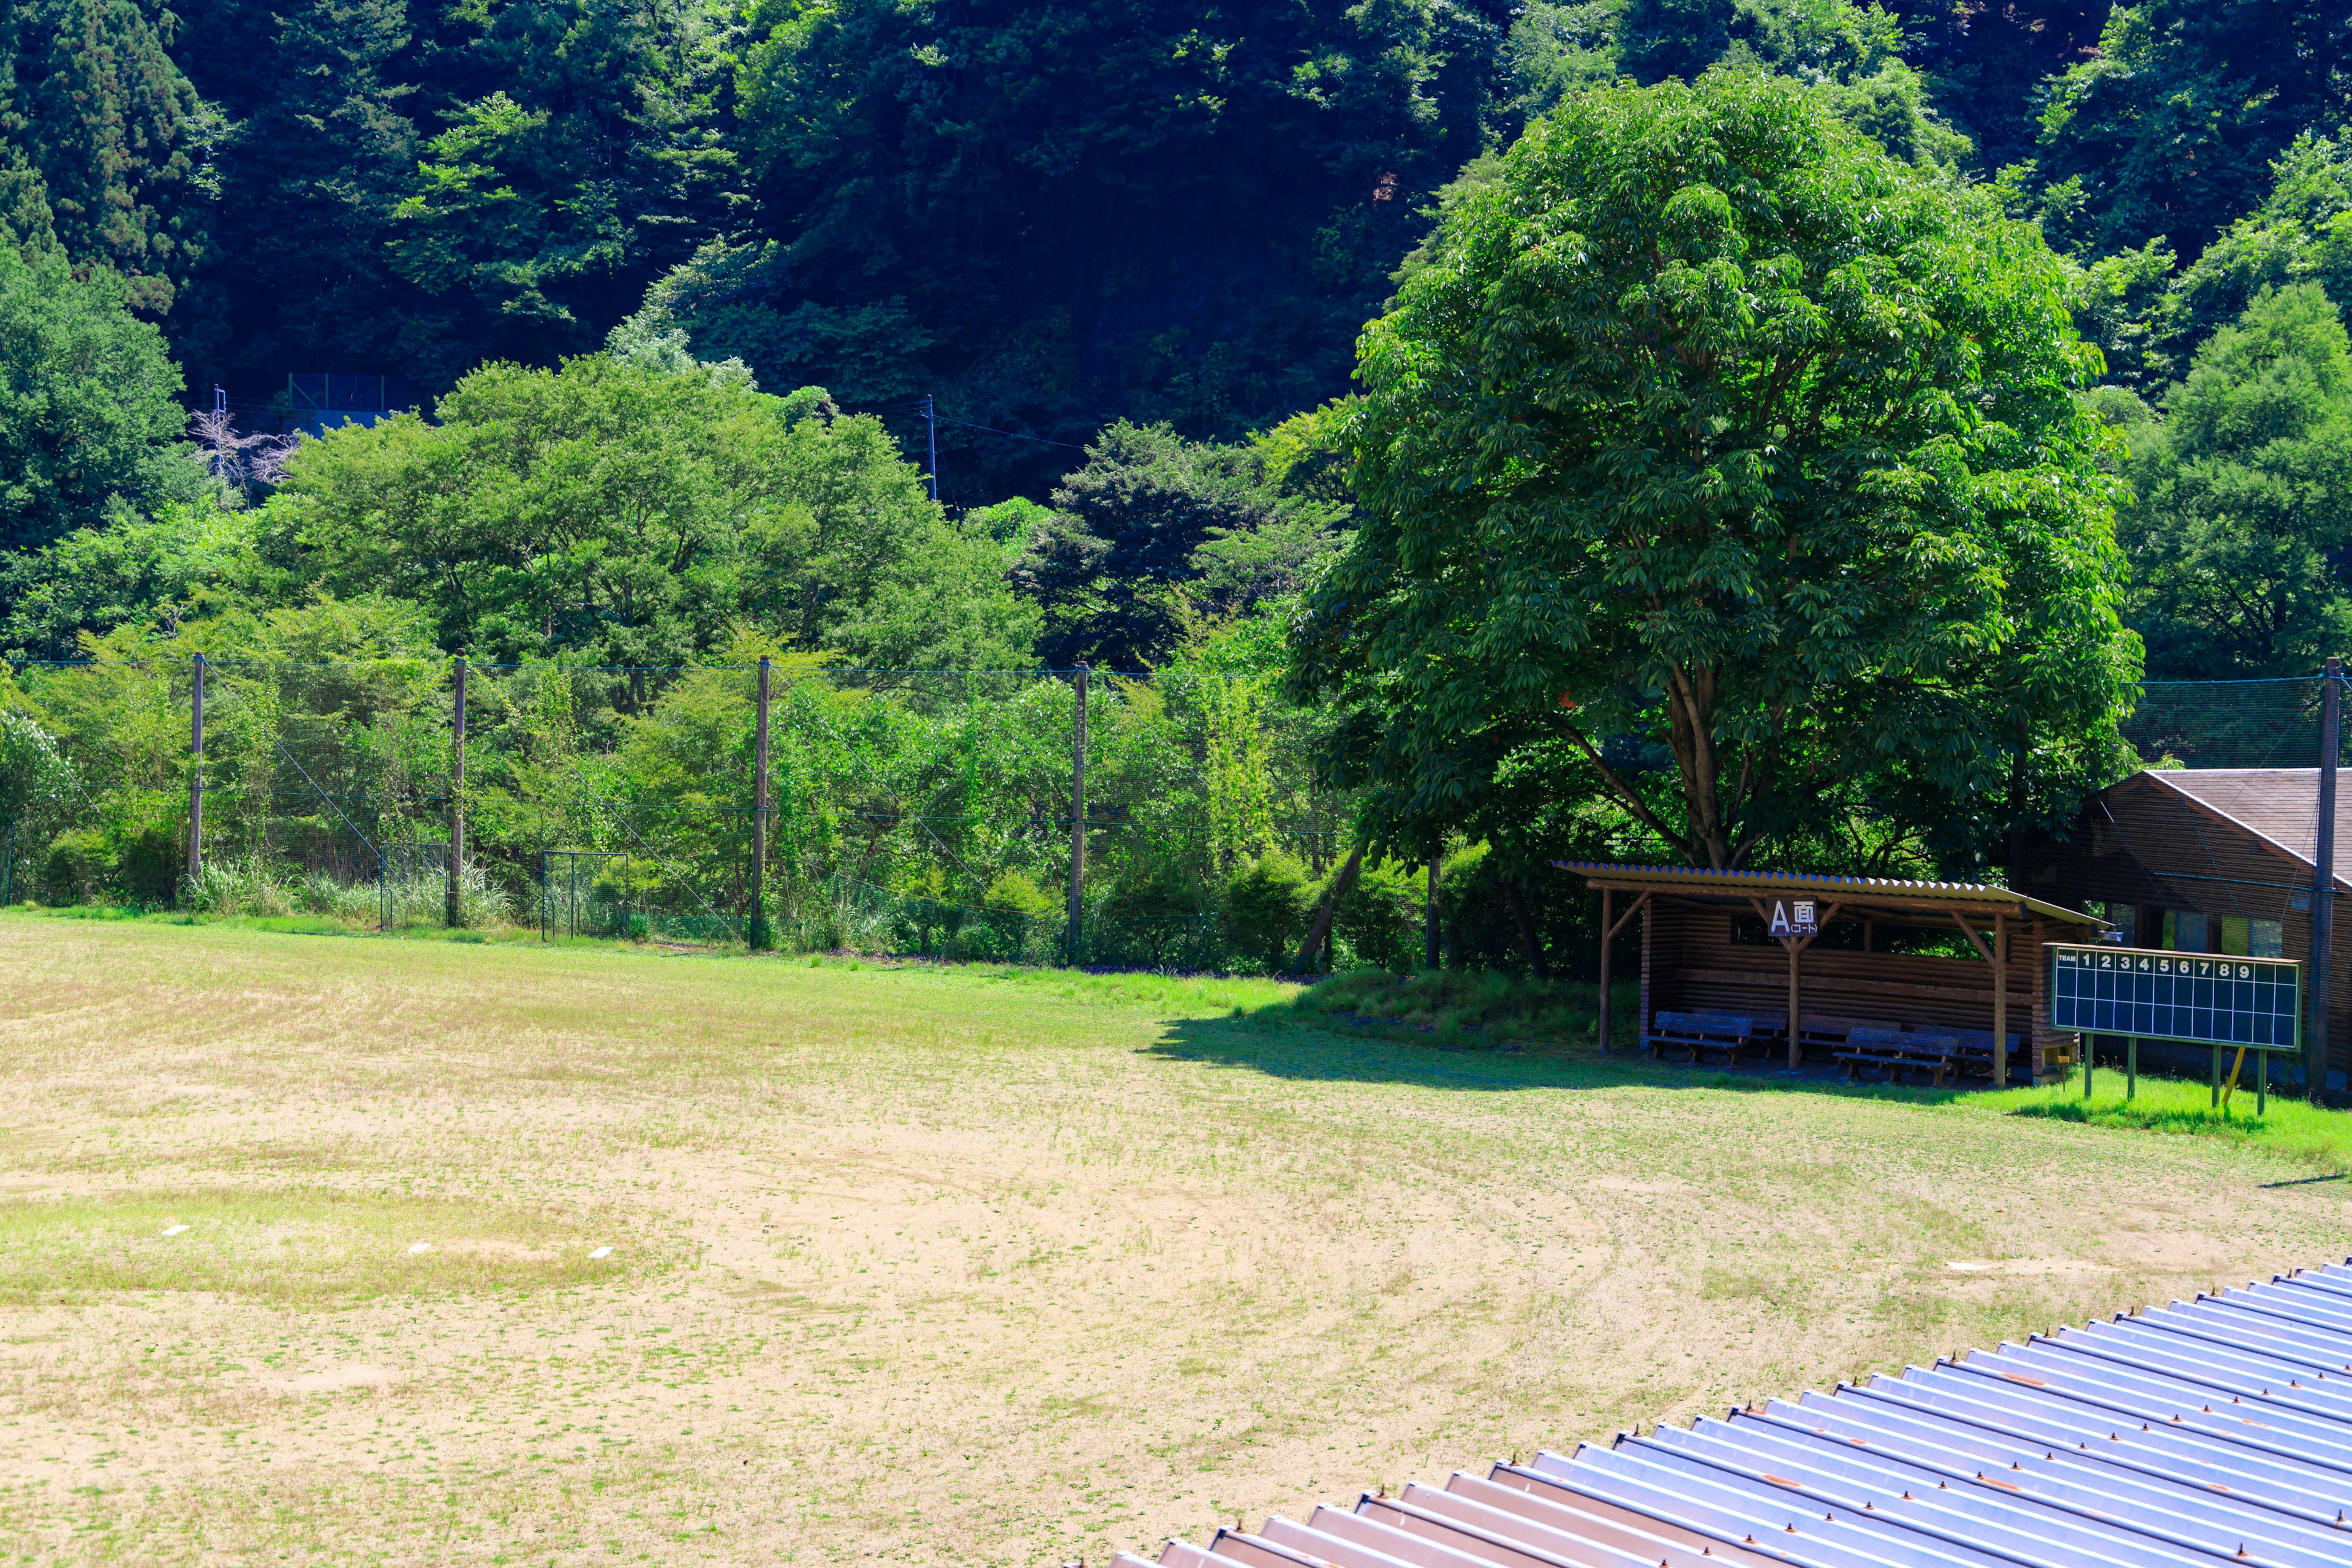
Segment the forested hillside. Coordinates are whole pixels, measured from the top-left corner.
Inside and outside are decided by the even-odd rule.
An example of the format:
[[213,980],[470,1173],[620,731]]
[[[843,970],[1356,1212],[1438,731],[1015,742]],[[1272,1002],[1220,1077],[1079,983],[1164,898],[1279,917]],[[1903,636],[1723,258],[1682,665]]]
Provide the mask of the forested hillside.
[[[1185,670],[1183,700],[1117,689],[1213,826],[1109,874],[1135,908],[1257,896],[1280,853],[1328,868],[1342,823],[1395,896],[1400,866],[1477,849],[1537,963],[1533,867],[1570,851],[1979,872],[2123,767],[2140,681],[2303,675],[2352,641],[2352,3],[1853,5],[1850,0],[1293,3],[577,0],[18,0],[0,30],[0,651],[21,662],[220,650],[608,671],[546,734],[607,744],[700,711],[684,669],[768,652],[859,670]],[[986,855],[943,862],[894,802],[891,889],[976,900],[1003,874],[1052,881],[1053,825],[1035,809]],[[392,406],[340,427],[295,405],[293,377],[368,380]],[[102,866],[168,837],[169,794],[154,783],[108,827]],[[131,720],[41,707],[25,756]]]
[[[140,311],[163,325],[191,386],[228,385],[239,408],[263,408],[291,371],[394,374],[429,398],[487,357],[542,364],[594,348],[647,300],[709,360],[740,355],[766,387],[824,384],[847,408],[887,410],[903,435],[912,400],[929,394],[957,419],[1076,444],[1118,416],[1229,439],[1345,391],[1357,329],[1378,311],[1446,184],[1576,87],[1622,73],[1646,82],[1742,59],[1825,85],[1851,119],[1898,155],[1996,180],[2077,258],[2135,258],[2114,310],[2128,348],[2164,259],[2184,267],[2273,195],[2271,164],[2304,133],[2330,134],[2345,110],[2346,8],[2291,0],[2215,5],[2161,0],[2108,14],[2095,0],[1857,8],[1840,0],[1592,0],[1588,5],[1029,3],[990,6],[611,0],[193,0],[172,13],[142,0],[25,0],[0,25],[0,214],[20,237],[120,271]],[[966,506],[1045,491],[1055,452],[955,425],[943,427],[945,495]],[[2176,367],[2180,331],[2156,332]]]

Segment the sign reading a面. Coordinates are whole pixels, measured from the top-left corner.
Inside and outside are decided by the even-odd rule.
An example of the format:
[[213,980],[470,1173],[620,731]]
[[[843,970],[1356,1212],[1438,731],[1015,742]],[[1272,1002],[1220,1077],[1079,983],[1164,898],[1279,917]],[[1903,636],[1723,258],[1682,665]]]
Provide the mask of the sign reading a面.
[[2087,945],[2049,944],[2053,965],[2050,1013],[2052,1028],[2276,1051],[2301,1049],[2301,963],[2297,962]]

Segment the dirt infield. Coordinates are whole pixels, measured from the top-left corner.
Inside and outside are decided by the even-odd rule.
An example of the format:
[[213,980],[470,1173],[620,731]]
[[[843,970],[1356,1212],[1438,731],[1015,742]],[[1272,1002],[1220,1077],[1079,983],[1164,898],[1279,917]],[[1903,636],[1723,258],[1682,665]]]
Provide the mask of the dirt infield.
[[1277,994],[1264,984],[1089,981],[565,949],[325,938],[1,915],[0,938],[0,1549],[42,1563],[1059,1563],[1405,1478],[1850,1374],[2352,1248],[2352,1194],[2257,1149],[1881,1097],[1783,1092],[1254,1026],[1231,1015]]

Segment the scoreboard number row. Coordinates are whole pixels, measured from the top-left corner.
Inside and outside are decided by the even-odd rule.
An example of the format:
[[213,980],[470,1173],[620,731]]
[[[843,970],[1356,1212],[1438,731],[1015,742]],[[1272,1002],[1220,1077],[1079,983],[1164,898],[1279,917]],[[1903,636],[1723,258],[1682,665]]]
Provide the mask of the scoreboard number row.
[[2088,945],[2052,944],[2051,1021],[2053,1028],[2278,1051],[2299,1051],[2302,990],[2301,963]]

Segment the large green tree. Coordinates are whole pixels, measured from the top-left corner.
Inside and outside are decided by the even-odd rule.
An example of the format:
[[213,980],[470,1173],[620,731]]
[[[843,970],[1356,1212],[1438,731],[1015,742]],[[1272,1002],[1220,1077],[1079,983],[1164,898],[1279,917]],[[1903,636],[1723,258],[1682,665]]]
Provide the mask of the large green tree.
[[1310,593],[1295,631],[1299,692],[1355,709],[1333,762],[1369,784],[1372,839],[1419,853],[1468,821],[1509,842],[1542,797],[1512,792],[1547,772],[1610,793],[1673,853],[1700,866],[1738,866],[1763,843],[1825,830],[1822,818],[1860,789],[1960,827],[1947,853],[1980,852],[2021,818],[2063,809],[2105,762],[2138,652],[2116,611],[2121,585],[2101,426],[2072,395],[2097,367],[2068,321],[2069,272],[2030,226],[2004,220],[1990,200],[1902,165],[1845,125],[1823,99],[1788,80],[1718,70],[1690,85],[1610,89],[1569,100],[1510,150],[1499,178],[1454,207],[1426,263],[1362,340],[1357,477],[1365,513],[1356,540]]
[[640,668],[682,663],[725,644],[745,622],[858,661],[898,668],[1024,664],[1034,616],[1011,597],[996,542],[959,532],[924,495],[921,479],[873,420],[839,416],[820,390],[778,398],[752,391],[738,372],[659,371],[593,354],[551,372],[497,363],[468,374],[427,419],[410,415],[306,441],[265,513],[265,546],[295,579],[348,596],[381,591],[429,607],[445,645],[498,661],[557,658]]
[[2126,514],[2125,541],[2134,562],[2139,625],[2147,640],[2150,675],[2162,679],[2206,679],[2305,674],[2352,637],[2352,586],[2345,564],[2352,551],[2352,347],[2339,314],[2318,284],[2308,281],[2259,296],[2238,322],[2216,331],[2199,350],[2189,374],[2164,398],[2162,421],[2142,420],[2131,426],[2134,500]]
[[31,256],[0,243],[0,551],[37,548],[70,531],[101,523],[121,508],[197,496],[208,487],[193,448],[181,439],[187,418],[176,401],[182,383],[157,329],[132,313],[130,289],[110,270],[78,279],[63,253],[53,250]]

